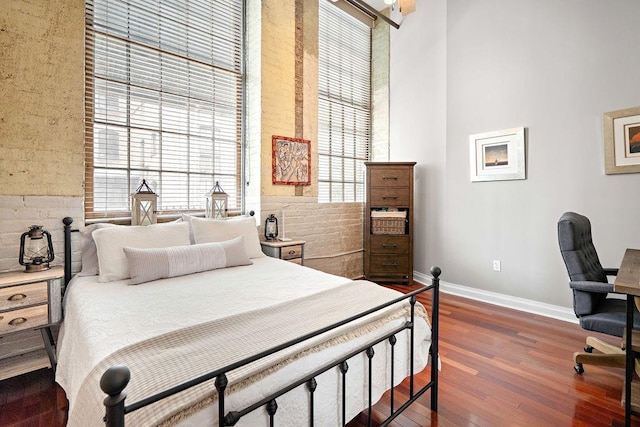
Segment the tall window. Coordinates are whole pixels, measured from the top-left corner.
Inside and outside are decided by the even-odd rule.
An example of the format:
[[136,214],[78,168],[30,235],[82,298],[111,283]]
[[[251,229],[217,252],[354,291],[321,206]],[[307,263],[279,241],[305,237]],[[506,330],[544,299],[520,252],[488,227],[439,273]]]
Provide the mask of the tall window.
[[242,202],[242,104],[244,87],[243,64],[243,0],[212,1],[208,0],[86,0],[86,104],[85,159],[86,163],[85,214],[87,219],[128,216],[130,211],[130,195],[144,179],[159,196],[159,214],[205,209],[205,195],[217,181],[229,195],[229,209],[240,211]]
[[320,1],[319,20],[319,106],[318,155],[319,162],[318,179],[318,202],[347,202],[364,201],[364,162],[368,160],[371,130],[371,31],[368,26],[326,1]]

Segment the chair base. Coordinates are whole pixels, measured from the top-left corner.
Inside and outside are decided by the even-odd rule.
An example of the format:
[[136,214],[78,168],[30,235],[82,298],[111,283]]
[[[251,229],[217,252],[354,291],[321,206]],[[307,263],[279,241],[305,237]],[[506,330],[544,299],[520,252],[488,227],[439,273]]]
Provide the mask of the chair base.
[[[621,347],[617,347],[594,337],[588,337],[586,341],[587,345],[585,348],[585,352],[578,352],[574,353],[574,369],[578,374],[582,374],[584,371],[583,364],[587,364],[601,366],[623,368],[625,367],[625,352]],[[589,347],[598,351],[601,353],[596,353],[588,352]]]

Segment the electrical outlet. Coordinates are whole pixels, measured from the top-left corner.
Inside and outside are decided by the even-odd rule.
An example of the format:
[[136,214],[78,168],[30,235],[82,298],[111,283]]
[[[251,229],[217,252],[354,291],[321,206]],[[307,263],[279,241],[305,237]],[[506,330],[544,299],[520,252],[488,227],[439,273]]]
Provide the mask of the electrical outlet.
[[501,271],[501,261],[499,260],[494,260],[493,263],[493,270],[498,272]]

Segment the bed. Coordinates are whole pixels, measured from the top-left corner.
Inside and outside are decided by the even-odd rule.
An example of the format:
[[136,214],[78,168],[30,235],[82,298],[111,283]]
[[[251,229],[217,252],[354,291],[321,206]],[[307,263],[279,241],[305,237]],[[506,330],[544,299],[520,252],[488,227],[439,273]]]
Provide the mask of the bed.
[[[68,283],[64,299],[64,320],[58,337],[56,379],[68,398],[68,426],[103,425],[103,416],[107,425],[162,425],[169,426],[230,425],[342,425],[371,406],[389,389],[426,367],[429,360],[437,360],[437,315],[439,270],[435,267],[433,284],[405,295],[367,281],[354,281],[262,255],[253,217],[221,221],[186,219],[181,223],[143,227],[106,226],[92,229],[82,237],[96,247],[84,243],[82,271],[71,279],[71,218],[65,218],[65,270]],[[431,363],[431,380],[425,387],[415,391],[411,378],[411,399],[391,410],[389,421],[427,390],[431,390],[431,408],[437,410],[437,363]],[[433,290],[432,322],[414,295]]]

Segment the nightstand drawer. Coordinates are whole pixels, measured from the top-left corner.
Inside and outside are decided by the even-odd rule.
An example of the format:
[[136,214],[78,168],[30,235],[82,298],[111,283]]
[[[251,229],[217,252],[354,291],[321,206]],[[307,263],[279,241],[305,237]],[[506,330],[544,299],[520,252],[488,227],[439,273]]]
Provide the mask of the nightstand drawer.
[[2,334],[43,326],[48,324],[48,305],[45,304],[12,311],[4,312],[0,312],[0,334]]
[[408,187],[378,187],[370,189],[370,195],[371,199],[369,203],[371,207],[407,206],[408,206],[410,197]]
[[281,247],[281,259],[285,260],[289,260],[299,258],[303,257],[302,256],[302,245],[297,245],[293,246]]
[[12,286],[0,289],[0,311],[15,309],[25,306],[46,303],[48,298],[47,294],[48,290],[47,282],[43,281],[24,285]]

